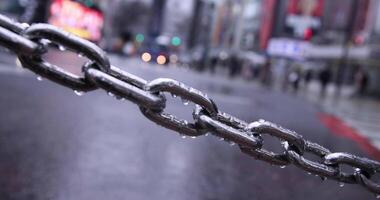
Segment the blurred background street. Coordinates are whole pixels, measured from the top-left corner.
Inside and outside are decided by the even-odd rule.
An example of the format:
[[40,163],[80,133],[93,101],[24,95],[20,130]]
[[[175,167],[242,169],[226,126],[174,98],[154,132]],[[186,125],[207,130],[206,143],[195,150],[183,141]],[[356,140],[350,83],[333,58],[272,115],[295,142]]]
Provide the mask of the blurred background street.
[[[380,2],[376,0],[283,0],[194,0],[190,1],[168,0],[114,0],[110,1],[94,0],[1,0],[0,13],[28,23],[50,23],[93,42],[107,51],[113,65],[147,80],[163,77],[176,79],[207,94],[219,105],[219,109],[249,122],[264,119],[296,131],[307,139],[320,144],[335,152],[348,152],[380,161],[380,97],[379,83],[380,72],[378,56],[380,40]],[[119,100],[101,91],[78,94],[22,68],[16,56],[5,49],[0,49],[0,157],[0,199],[57,199],[61,200],[92,199],[306,199],[375,199],[374,195],[357,185],[345,185],[308,174],[293,166],[281,168],[254,159],[240,152],[239,148],[211,135],[195,138],[184,138],[147,120],[136,106],[127,101]],[[51,43],[51,52],[44,55],[44,59],[76,74],[80,74],[85,58]],[[168,111],[191,122],[194,105],[185,105],[180,99],[167,95],[169,103]],[[280,141],[265,136],[265,147],[280,153]]]

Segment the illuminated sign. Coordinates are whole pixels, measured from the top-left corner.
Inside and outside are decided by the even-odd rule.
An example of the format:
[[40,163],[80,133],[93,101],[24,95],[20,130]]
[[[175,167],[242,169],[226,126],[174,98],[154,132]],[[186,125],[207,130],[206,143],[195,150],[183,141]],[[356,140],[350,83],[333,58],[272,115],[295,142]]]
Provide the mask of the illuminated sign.
[[288,5],[288,14],[286,20],[286,25],[292,28],[296,37],[305,37],[309,39],[312,34],[312,30],[318,30],[321,26],[321,17],[323,14],[324,0],[289,0]]
[[93,9],[87,7],[77,2],[70,0],[54,0],[50,8],[50,12],[49,23],[81,37],[93,41],[99,41],[101,38],[102,34],[101,34],[104,21],[103,15],[100,11]]

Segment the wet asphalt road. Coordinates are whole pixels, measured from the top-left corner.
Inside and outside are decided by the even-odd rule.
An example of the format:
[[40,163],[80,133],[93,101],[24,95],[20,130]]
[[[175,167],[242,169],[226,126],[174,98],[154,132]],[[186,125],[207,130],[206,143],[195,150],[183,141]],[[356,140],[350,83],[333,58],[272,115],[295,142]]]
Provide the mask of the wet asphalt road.
[[[12,64],[0,64],[1,68],[13,69],[0,71],[0,199],[30,200],[37,199],[72,200],[139,199],[192,199],[269,199],[288,199],[297,200],[332,199],[339,200],[374,199],[374,196],[358,186],[345,185],[342,189],[337,182],[329,180],[322,182],[320,178],[312,176],[292,166],[282,169],[254,159],[241,153],[238,148],[211,136],[204,136],[194,139],[189,138],[183,139],[178,134],[160,127],[144,118],[137,107],[131,103],[116,100],[102,91],[91,92],[79,97],[72,91],[48,81],[37,81],[35,75],[22,72],[14,72]],[[305,138],[319,143],[335,151],[347,151],[366,156],[353,142],[332,135],[319,121],[316,115],[320,110],[299,97],[265,89],[254,83],[211,76],[174,68],[167,69],[153,65],[142,64],[136,61],[119,59],[115,57],[112,63],[149,80],[159,77],[175,78],[204,91],[218,103],[220,109],[250,122],[262,118],[282,125],[303,134]],[[192,106],[184,106],[179,99],[170,99],[169,111],[179,116],[190,119]],[[265,147],[279,151],[280,142],[265,136]]]

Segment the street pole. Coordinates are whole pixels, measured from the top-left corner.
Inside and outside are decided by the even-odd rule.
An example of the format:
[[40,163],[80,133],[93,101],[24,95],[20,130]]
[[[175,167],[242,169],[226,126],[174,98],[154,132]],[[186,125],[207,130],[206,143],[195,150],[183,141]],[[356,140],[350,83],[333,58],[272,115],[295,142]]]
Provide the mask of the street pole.
[[32,0],[28,1],[27,5],[23,14],[21,17],[21,21],[25,22],[29,24],[36,23],[46,23],[49,13],[49,7],[51,3],[50,0]]
[[188,39],[187,44],[188,49],[192,49],[196,44],[196,40],[197,36],[198,28],[200,22],[201,14],[202,0],[195,0],[193,10],[193,14],[190,26],[190,31]]
[[166,0],[155,0],[153,1],[152,10],[152,14],[150,20],[150,24],[148,27],[148,32],[150,39],[151,39],[155,38],[161,34],[161,32],[163,25],[163,15],[166,2]]
[[343,48],[343,53],[341,58],[339,64],[337,72],[336,87],[337,85],[336,95],[340,95],[342,85],[343,85],[346,70],[347,66],[349,63],[349,52],[351,45],[351,41],[355,28],[355,22],[358,14],[359,0],[353,0],[353,2],[351,5],[350,13],[349,22],[347,26]]
[[241,0],[243,1],[239,2],[239,9],[240,11],[238,15],[237,24],[236,33],[235,31],[234,40],[233,49],[236,50],[240,50],[242,38],[243,37],[244,25],[244,14],[246,6],[248,2],[247,0]]

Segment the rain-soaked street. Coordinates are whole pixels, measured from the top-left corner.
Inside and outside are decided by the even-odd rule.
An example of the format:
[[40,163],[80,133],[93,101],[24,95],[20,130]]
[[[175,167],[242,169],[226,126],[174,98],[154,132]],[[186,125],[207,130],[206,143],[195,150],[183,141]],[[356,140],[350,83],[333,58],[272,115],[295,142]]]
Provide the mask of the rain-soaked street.
[[[39,199],[69,200],[142,199],[165,199],[169,200],[182,199],[290,199],[294,200],[313,199],[333,199],[338,200],[375,199],[373,195],[358,185],[345,185],[341,187],[337,182],[328,180],[324,181],[293,166],[282,169],[254,159],[240,152],[239,147],[230,145],[213,136],[202,136],[195,139],[182,137],[147,120],[140,112],[137,106],[127,101],[119,101],[100,90],[79,96],[72,91],[47,80],[37,81],[36,75],[18,70],[15,65],[4,62],[0,67],[0,159],[0,199],[28,200]],[[247,82],[239,78],[231,80],[222,76],[198,73],[182,69],[141,63],[134,59],[113,57],[112,63],[121,68],[149,80],[160,77],[174,78],[203,91],[216,102],[221,110],[251,122],[261,118],[277,123],[301,133],[306,138],[325,146],[333,151],[345,151],[366,156],[353,141],[333,135],[320,121],[317,116],[321,109],[300,97],[264,88],[253,82]],[[190,120],[193,105],[186,106],[179,100],[167,95],[169,101],[168,111]],[[280,142],[265,136],[265,148],[280,151]]]

